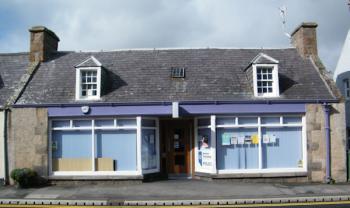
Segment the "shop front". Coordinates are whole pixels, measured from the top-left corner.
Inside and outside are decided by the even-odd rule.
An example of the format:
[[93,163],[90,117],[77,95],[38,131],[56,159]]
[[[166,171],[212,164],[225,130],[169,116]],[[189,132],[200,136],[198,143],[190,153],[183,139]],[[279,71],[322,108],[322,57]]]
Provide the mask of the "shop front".
[[168,115],[142,115],[134,116],[120,115],[116,116],[106,115],[100,115],[79,116],[73,112],[57,114],[55,109],[49,111],[50,132],[49,137],[49,174],[54,177],[67,176],[100,176],[132,178],[143,178],[150,174],[171,178],[191,178],[196,176],[217,177],[232,177],[253,174],[270,174],[303,173],[307,173],[307,150],[305,113],[295,111],[284,113],[236,113],[230,108],[231,113],[225,113],[215,112],[190,116],[191,106],[183,106],[187,114],[179,118],[174,118]]

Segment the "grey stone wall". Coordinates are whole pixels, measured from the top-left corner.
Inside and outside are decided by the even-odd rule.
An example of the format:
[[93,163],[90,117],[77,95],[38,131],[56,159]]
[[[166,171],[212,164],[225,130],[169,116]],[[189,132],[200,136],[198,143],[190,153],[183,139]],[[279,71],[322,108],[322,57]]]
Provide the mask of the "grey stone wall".
[[[325,124],[325,120],[323,106],[319,104],[307,104],[306,121],[307,130],[308,166],[308,175],[309,181],[316,182],[324,182],[326,174],[326,155]],[[331,107],[330,118],[331,138],[331,177],[337,182],[346,182],[346,151],[345,128],[345,112],[344,103],[340,103],[338,104],[332,104]]]
[[8,125],[8,146],[9,172],[16,168],[22,168],[26,167],[31,168],[38,172],[38,174],[44,177],[48,177],[48,120],[47,109],[43,108],[13,108],[9,116]]

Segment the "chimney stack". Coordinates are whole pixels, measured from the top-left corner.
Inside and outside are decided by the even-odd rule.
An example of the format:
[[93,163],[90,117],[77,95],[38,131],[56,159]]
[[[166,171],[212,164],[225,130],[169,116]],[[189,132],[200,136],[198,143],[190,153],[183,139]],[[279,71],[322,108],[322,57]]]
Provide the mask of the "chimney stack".
[[302,24],[297,27],[291,35],[291,42],[293,46],[295,46],[298,51],[303,58],[311,57],[315,57],[318,55],[317,46],[316,29],[318,25],[316,23],[312,22],[303,22]]
[[55,33],[43,26],[35,26],[30,29],[29,28],[30,36],[30,51],[29,58],[31,62],[38,61],[43,62],[47,61],[50,57],[51,53],[56,52],[57,52],[59,39],[56,35]]

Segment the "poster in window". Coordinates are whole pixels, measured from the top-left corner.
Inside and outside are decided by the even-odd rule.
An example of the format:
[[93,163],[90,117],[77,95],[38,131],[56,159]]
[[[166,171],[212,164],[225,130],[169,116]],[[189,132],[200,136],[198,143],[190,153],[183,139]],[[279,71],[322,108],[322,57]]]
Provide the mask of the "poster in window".
[[238,144],[244,144],[244,141],[245,137],[241,136],[239,137],[238,138]]
[[200,149],[207,148],[209,148],[209,141],[208,136],[205,136],[205,135],[201,137],[200,144]]
[[274,134],[270,136],[270,143],[276,143],[276,139],[277,139],[275,134]]
[[270,138],[269,135],[265,134],[264,136],[263,134],[263,143],[267,144],[268,143],[270,142]]
[[231,135],[227,133],[224,133],[222,136],[222,146],[227,146],[231,144],[231,140],[230,142],[231,138]]
[[259,138],[257,134],[253,134],[255,135],[252,135],[252,144],[259,144]]
[[245,145],[246,144],[251,144],[252,140],[251,136],[250,135],[246,135],[244,138]]
[[233,145],[237,145],[238,143],[238,138],[236,137],[231,137],[231,144]]
[[150,144],[154,144],[155,142],[155,138],[153,134],[149,135],[149,142]]

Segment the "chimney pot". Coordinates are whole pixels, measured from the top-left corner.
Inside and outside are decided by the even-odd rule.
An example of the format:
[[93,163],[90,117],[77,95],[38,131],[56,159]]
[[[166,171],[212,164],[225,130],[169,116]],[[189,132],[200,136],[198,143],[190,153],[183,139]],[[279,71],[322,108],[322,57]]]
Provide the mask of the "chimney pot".
[[30,51],[29,58],[31,62],[37,61],[41,61],[42,62],[47,61],[50,57],[51,53],[56,52],[57,52],[59,39],[56,34],[47,28],[43,26],[35,26],[30,29],[29,28],[30,36]]
[[317,38],[316,33],[317,23],[311,22],[304,22],[298,26],[292,33],[291,36],[292,36],[291,41],[292,45],[295,46],[298,51],[302,57],[306,58],[312,56],[310,57],[314,57],[318,55],[317,44]]

